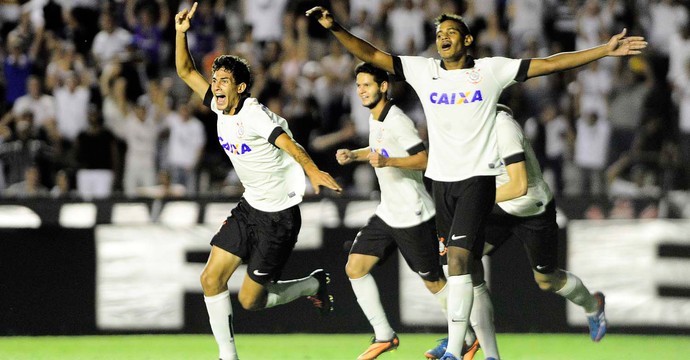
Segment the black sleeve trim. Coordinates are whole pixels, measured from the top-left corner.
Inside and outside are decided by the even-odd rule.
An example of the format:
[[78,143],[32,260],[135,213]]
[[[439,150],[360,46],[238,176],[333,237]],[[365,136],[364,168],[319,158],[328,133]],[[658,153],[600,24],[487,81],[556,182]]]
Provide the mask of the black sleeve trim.
[[528,72],[531,61],[531,59],[522,59],[517,73],[515,79],[518,82],[523,82],[527,80],[528,78]]
[[402,62],[399,56],[392,56],[393,63],[394,75],[395,80],[400,81],[402,81],[406,80],[404,73],[403,68]]
[[504,161],[505,166],[507,166],[511,164],[518,163],[524,161],[526,161],[526,158],[524,152],[519,152],[521,153],[514,154],[507,157],[503,159]]
[[410,155],[414,155],[421,152],[426,150],[424,143],[420,143],[407,150],[408,154]]
[[211,87],[210,85],[205,95],[203,100],[203,104],[208,107],[211,108],[211,104],[213,97],[213,92],[211,91]]
[[275,142],[280,135],[285,132],[283,128],[279,126],[277,126],[271,133],[267,140],[268,140],[268,142],[275,146],[276,146]]

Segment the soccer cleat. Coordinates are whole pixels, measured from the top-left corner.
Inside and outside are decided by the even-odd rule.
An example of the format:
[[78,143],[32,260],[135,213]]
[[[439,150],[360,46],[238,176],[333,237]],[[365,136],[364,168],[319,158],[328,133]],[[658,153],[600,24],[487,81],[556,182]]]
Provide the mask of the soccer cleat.
[[318,310],[321,315],[328,315],[333,309],[333,296],[329,292],[328,286],[331,280],[329,274],[322,269],[318,269],[313,271],[310,275],[316,279],[319,283],[319,286],[315,295],[307,297]]
[[607,321],[605,315],[605,297],[602,292],[597,292],[592,295],[597,299],[598,305],[598,309],[596,313],[592,315],[587,316],[589,326],[590,336],[593,341],[598,342],[603,338],[606,333],[607,329]]
[[462,358],[464,360],[473,360],[474,357],[478,350],[479,350],[480,346],[478,339],[475,339],[471,346],[467,346],[467,344],[463,344],[463,354],[464,354]]
[[446,352],[447,347],[448,343],[448,338],[445,338],[438,340],[438,344],[433,348],[429,350],[425,353],[425,357],[428,359],[438,359],[442,357]]
[[399,340],[398,336],[394,334],[393,338],[389,340],[379,340],[373,339],[371,344],[365,352],[358,356],[357,360],[370,360],[375,359],[383,353],[389,351],[395,350],[399,345]]
[[450,353],[446,353],[439,359],[442,360],[460,360],[452,354]]

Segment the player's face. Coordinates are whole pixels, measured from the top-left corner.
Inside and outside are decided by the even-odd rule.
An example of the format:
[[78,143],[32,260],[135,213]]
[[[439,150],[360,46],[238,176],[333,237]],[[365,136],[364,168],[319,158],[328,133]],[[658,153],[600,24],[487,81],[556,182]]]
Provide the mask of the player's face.
[[356,78],[357,92],[362,102],[362,105],[370,109],[373,108],[380,102],[384,95],[382,91],[380,86],[375,82],[373,75],[366,73],[359,73]]
[[212,91],[216,98],[217,109],[227,113],[239,103],[239,94],[244,90],[245,84],[236,84],[232,73],[226,70],[221,68],[214,73],[212,79]]
[[457,22],[450,20],[446,20],[437,26],[436,33],[436,42],[437,50],[443,60],[456,61],[460,59],[464,54],[467,41],[466,37],[461,32],[459,24]]

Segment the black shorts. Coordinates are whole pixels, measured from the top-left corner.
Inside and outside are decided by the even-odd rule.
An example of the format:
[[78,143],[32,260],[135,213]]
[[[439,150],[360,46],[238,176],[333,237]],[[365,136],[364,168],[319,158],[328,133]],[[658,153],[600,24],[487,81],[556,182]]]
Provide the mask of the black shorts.
[[481,259],[484,242],[484,226],[494,204],[496,188],[494,176],[478,176],[455,182],[445,182],[433,181],[432,187],[436,208],[436,222],[440,241],[446,245],[460,247],[471,251],[476,259]]
[[301,214],[298,205],[276,212],[264,212],[251,207],[243,197],[211,240],[211,244],[240,257],[244,263],[248,264],[247,272],[250,278],[258,283],[263,284],[279,279],[282,271],[296,243],[301,225]]
[[409,267],[427,281],[438,281],[442,271],[438,251],[439,247],[433,218],[419,225],[407,228],[394,228],[385,223],[382,219],[375,215],[370,218],[368,222],[358,233],[352,245],[350,253],[369,255],[378,257],[382,263],[398,248]]
[[529,217],[520,217],[509,214],[496,205],[489,217],[486,228],[486,242],[495,247],[489,252],[489,256],[506,241],[512,237],[522,241],[532,268],[539,273],[548,274],[558,269],[558,226],[556,220],[555,202],[551,201],[545,208],[545,213]]

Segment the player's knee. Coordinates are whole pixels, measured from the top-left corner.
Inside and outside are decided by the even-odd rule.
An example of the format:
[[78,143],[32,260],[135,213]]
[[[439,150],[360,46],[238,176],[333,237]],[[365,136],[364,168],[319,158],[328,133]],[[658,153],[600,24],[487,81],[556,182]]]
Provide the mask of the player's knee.
[[433,281],[424,280],[424,284],[429,291],[433,294],[435,294],[442,290],[445,285],[446,282],[441,280],[442,279],[437,279],[439,280]]
[[260,299],[254,296],[247,295],[240,292],[238,295],[238,300],[243,309],[250,311],[254,311],[262,309],[265,307],[265,299]]
[[210,273],[206,271],[203,271],[200,277],[200,282],[203,290],[205,294],[215,294],[220,293],[223,289],[222,282],[219,277]]
[[357,279],[367,275],[369,271],[365,265],[359,262],[355,261],[348,261],[345,267],[345,271],[349,279]]

